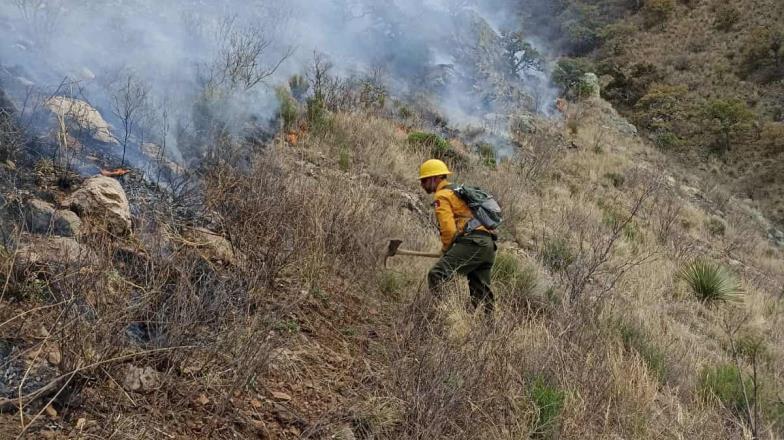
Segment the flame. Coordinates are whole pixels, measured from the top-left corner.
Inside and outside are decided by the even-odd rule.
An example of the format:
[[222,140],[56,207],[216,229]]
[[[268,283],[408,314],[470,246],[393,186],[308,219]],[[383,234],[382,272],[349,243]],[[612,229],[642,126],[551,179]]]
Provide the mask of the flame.
[[285,138],[288,143],[292,145],[297,145],[299,138],[299,133],[294,131],[293,131],[286,133]]
[[568,109],[568,102],[563,98],[557,98],[556,101],[556,106],[557,110],[561,113],[565,113]]
[[101,169],[100,173],[102,176],[109,177],[120,177],[130,173],[130,169],[119,168],[118,168],[111,170]]

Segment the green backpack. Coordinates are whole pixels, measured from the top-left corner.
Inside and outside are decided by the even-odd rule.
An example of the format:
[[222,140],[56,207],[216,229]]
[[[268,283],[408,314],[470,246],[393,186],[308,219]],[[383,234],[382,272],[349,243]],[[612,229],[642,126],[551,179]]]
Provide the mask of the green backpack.
[[483,226],[491,231],[493,231],[501,225],[503,221],[501,213],[501,208],[493,196],[480,188],[457,184],[447,186],[447,188],[453,191],[459,198],[467,203],[473,214],[473,218],[466,224],[465,233],[470,233],[478,227]]

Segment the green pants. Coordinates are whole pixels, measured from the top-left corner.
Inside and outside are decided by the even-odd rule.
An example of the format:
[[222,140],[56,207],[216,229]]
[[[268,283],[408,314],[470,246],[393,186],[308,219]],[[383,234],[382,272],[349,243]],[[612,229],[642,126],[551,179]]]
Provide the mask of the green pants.
[[448,281],[457,273],[468,277],[471,302],[475,308],[481,303],[485,303],[485,311],[490,312],[493,308],[493,294],[491,288],[491,270],[494,264],[496,247],[491,235],[475,232],[457,238],[450,249],[443,255],[428,273],[428,282],[431,292],[438,294],[442,285]]

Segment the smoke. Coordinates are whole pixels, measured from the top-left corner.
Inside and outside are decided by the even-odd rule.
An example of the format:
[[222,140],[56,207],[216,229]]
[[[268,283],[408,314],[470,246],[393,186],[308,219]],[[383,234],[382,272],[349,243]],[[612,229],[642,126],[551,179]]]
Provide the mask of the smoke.
[[[0,5],[0,30],[5,36],[0,43],[0,82],[19,104],[32,88],[43,94],[75,94],[89,101],[117,130],[123,126],[120,96],[130,83],[145,90],[145,109],[131,127],[135,143],[150,142],[169,145],[168,153],[177,159],[195,144],[203,156],[215,134],[206,129],[240,134],[251,121],[262,125],[273,118],[277,107],[273,86],[284,83],[293,74],[305,73],[316,51],[329,58],[335,74],[350,76],[373,71],[384,72],[385,86],[398,97],[426,94],[453,123],[479,125],[522,108],[546,114],[555,94],[547,79],[546,67],[508,73],[509,54],[501,33],[521,30],[510,0],[293,0],[285,3],[271,0],[102,0],[4,0]],[[540,44],[532,46],[546,55],[547,49]]]

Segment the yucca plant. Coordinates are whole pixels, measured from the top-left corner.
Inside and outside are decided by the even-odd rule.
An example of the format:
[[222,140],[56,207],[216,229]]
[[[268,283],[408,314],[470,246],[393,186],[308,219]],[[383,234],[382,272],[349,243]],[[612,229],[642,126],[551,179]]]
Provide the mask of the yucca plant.
[[710,262],[702,259],[698,259],[688,265],[681,271],[680,276],[689,286],[694,295],[702,302],[708,304],[719,302],[727,302],[739,300],[742,293],[739,285],[733,276],[722,266],[717,263]]

